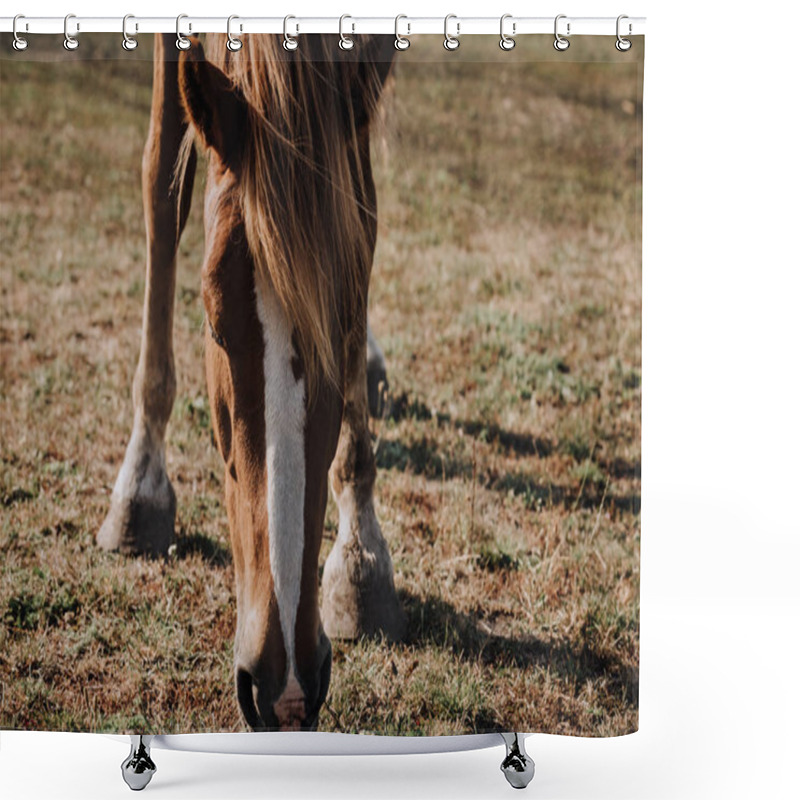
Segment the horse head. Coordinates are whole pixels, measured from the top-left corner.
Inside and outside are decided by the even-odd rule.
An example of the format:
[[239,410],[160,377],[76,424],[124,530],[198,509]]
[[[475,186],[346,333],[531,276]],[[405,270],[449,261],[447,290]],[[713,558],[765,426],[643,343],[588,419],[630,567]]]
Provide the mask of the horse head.
[[[206,238],[201,292],[206,312],[206,372],[216,442],[225,464],[225,493],[235,567],[237,607],[235,678],[240,709],[252,729],[313,729],[329,685],[332,649],[319,617],[318,564],[328,492],[327,475],[337,449],[344,411],[349,340],[366,327],[366,297],[376,234],[374,186],[369,163],[369,122],[391,61],[346,60],[324,37],[309,37],[307,59],[284,53],[275,37],[255,37],[241,53],[227,54],[221,43],[209,44],[209,59],[198,42],[180,56],[179,83],[181,100],[194,135],[206,149],[208,164],[204,217]],[[374,52],[388,52],[384,42]]]

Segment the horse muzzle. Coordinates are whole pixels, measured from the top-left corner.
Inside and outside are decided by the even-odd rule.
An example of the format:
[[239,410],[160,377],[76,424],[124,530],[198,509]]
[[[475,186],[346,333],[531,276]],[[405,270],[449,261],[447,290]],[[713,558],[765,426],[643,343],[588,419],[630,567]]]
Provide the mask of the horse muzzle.
[[292,675],[281,689],[277,691],[273,681],[256,679],[248,670],[241,666],[236,669],[236,686],[238,703],[246,724],[254,731],[284,731],[315,730],[318,724],[319,712],[326,697],[329,685],[332,659],[330,645],[326,642],[328,646],[319,671],[311,680],[298,680]]

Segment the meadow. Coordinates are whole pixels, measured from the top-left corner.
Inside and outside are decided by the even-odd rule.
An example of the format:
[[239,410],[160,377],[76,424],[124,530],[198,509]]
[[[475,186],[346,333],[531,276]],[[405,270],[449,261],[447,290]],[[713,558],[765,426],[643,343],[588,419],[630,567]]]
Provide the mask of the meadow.
[[[320,717],[320,730],[401,734],[456,733],[513,729],[599,736],[633,732],[638,720],[641,374],[641,62],[615,51],[610,40],[582,40],[558,55],[547,37],[505,54],[489,36],[448,55],[438,39],[417,42],[400,58],[374,155],[379,202],[379,238],[370,296],[371,324],[386,353],[391,387],[388,414],[374,423],[378,468],[375,505],[394,560],[395,580],[409,624],[405,641],[335,642],[331,689]],[[149,118],[151,68],[144,45],[129,58],[114,37],[81,43],[82,60],[55,51],[39,62],[5,56],[0,61],[0,554],[0,728],[172,732],[243,730],[233,688],[234,578],[223,500],[223,466],[213,442],[203,371],[202,179],[180,247],[175,332],[178,393],[168,432],[168,470],[178,497],[175,551],[163,561],[104,554],[94,545],[132,424],[131,388],[141,332],[145,246],[140,186],[141,154]],[[337,511],[330,501],[320,564],[334,541]]]

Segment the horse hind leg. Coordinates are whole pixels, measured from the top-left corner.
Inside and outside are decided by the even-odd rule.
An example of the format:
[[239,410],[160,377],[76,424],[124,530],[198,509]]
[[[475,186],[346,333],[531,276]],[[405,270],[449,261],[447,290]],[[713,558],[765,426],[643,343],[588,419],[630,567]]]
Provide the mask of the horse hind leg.
[[175,494],[166,472],[164,440],[167,424],[175,398],[176,386],[172,339],[177,247],[189,210],[196,158],[192,149],[181,188],[172,186],[173,173],[187,127],[179,95],[177,62],[166,58],[169,36],[156,36],[151,121],[143,158],[143,196],[147,235],[146,283],[141,346],[133,387],[134,420],[132,433],[112,495],[110,509],[96,539],[103,549],[132,553],[165,554],[173,540],[176,505]]
[[388,398],[388,382],[385,359],[381,348],[368,325],[367,332],[367,389],[369,413],[373,418],[380,419],[385,415]]
[[401,639],[405,626],[404,617],[395,591],[392,560],[375,514],[373,496],[376,468],[368,427],[367,347],[366,335],[355,336],[350,348],[342,425],[337,451],[330,473],[332,487],[339,511],[339,527],[336,542],[325,564],[322,581],[322,623],[328,636],[334,638],[355,638],[363,634],[372,635],[381,633],[391,639]]

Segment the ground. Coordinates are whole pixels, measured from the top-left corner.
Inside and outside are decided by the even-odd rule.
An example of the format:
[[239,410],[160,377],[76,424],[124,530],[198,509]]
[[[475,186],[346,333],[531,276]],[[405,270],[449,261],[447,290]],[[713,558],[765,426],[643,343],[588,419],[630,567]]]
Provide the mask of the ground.
[[[591,735],[625,734],[638,726],[641,367],[641,66],[613,50],[610,40],[580,40],[564,58],[548,42],[504,55],[489,36],[447,55],[438,41],[417,41],[399,66],[375,153],[380,225],[370,301],[372,326],[386,353],[392,394],[390,415],[375,425],[378,467],[376,506],[394,560],[397,586],[410,625],[406,641],[335,643],[331,690],[320,717],[320,730],[424,734],[519,729]],[[202,228],[200,184],[180,250],[175,340],[178,394],[168,433],[168,470],[178,495],[177,548],[167,560],[148,561],[101,552],[94,544],[131,429],[131,388],[141,330],[145,238],[139,188],[141,153],[148,122],[151,68],[145,52],[124,56],[116,40],[97,38],[96,54],[113,51],[112,61],[0,61],[0,255],[2,259],[0,529],[0,728],[167,732],[242,730],[232,682],[232,648],[235,625],[234,577],[222,496],[223,467],[212,440],[202,361],[203,308],[199,292]],[[336,529],[336,508],[330,502],[322,557],[330,549]]]

